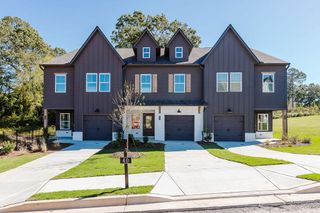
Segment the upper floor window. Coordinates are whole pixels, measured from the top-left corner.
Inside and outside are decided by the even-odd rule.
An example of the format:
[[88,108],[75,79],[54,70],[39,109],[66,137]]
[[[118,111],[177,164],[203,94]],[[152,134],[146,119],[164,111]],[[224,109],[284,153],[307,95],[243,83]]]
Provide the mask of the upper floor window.
[[228,73],[226,72],[217,72],[216,77],[216,91],[219,92],[228,92]]
[[86,92],[97,92],[97,73],[87,73],[86,76]]
[[174,92],[177,93],[185,93],[185,74],[174,74]]
[[110,73],[99,73],[99,92],[110,92]]
[[66,78],[66,74],[64,73],[60,74],[55,74],[55,93],[66,93],[66,83],[67,85]]
[[260,113],[256,116],[258,116],[257,121],[257,127],[258,131],[268,131],[268,113]]
[[140,92],[143,93],[151,93],[152,89],[152,79],[151,74],[141,74],[140,89],[141,87]]
[[149,59],[151,54],[150,53],[150,47],[143,47],[143,51],[142,56],[143,59]]
[[262,73],[262,92],[267,93],[273,93],[274,91],[274,73]]
[[231,72],[230,75],[230,92],[242,92],[242,73],[240,72]]
[[183,58],[183,47],[175,47],[175,58],[179,58],[177,59]]
[[60,113],[60,130],[69,130],[70,128],[70,113]]

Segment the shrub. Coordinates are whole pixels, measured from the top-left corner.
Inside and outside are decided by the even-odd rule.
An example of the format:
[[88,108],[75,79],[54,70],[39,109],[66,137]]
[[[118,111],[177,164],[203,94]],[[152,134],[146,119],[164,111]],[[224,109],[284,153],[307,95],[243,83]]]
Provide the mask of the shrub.
[[149,137],[148,136],[144,136],[143,139],[143,141],[145,144],[149,142]]
[[293,144],[297,144],[299,141],[298,137],[296,136],[291,137],[289,138],[289,142]]
[[301,142],[301,143],[306,144],[311,144],[311,139],[309,138],[304,138]]
[[2,147],[3,145],[2,149],[2,153],[4,154],[8,154],[10,153],[15,149],[16,145],[14,142],[8,141],[4,141]]
[[123,138],[122,136],[123,136],[122,132],[120,131],[117,132],[117,136],[116,140],[121,143]]

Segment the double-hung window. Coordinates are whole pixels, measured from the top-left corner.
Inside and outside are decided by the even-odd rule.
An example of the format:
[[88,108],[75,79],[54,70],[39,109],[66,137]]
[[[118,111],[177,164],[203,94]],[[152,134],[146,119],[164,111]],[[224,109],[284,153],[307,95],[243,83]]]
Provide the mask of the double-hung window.
[[175,47],[175,58],[179,59],[183,58],[183,47]]
[[70,113],[60,113],[60,130],[69,130],[70,128]]
[[226,72],[217,72],[216,77],[216,91],[219,92],[228,92],[228,73]]
[[110,73],[99,73],[99,92],[110,92]]
[[142,50],[143,48],[142,58],[145,59],[149,59],[151,54],[150,53],[150,47],[143,47]]
[[67,85],[66,78],[66,74],[64,73],[60,73],[62,74],[55,74],[55,93],[66,93],[66,83]]
[[258,131],[268,131],[268,113],[260,113],[256,116],[258,116],[257,119],[257,127]]
[[265,93],[273,93],[274,91],[274,73],[262,73],[262,92]]
[[240,72],[230,72],[230,92],[242,92],[242,73]]
[[87,73],[86,76],[86,92],[97,92],[97,73]]
[[185,74],[174,74],[174,93],[185,93]]
[[140,76],[141,80],[140,83],[141,93],[151,93],[152,89],[152,79],[151,74],[141,74]]

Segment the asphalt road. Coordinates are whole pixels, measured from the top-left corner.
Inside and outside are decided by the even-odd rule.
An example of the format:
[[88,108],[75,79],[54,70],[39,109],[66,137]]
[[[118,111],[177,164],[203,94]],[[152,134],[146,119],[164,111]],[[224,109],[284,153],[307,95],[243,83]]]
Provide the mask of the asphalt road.
[[[320,201],[318,202],[306,203],[287,205],[267,206],[251,207],[241,208],[237,208],[223,209],[215,210],[195,211],[187,211],[189,213],[241,213],[288,213],[286,212],[295,213],[320,213]],[[185,211],[182,213],[186,213],[186,211]]]

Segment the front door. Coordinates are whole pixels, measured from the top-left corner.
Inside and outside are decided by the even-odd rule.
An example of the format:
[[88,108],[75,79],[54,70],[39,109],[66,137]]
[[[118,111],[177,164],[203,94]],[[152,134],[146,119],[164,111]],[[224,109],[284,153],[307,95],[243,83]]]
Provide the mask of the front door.
[[144,113],[143,116],[143,136],[154,136],[154,114],[152,113]]

